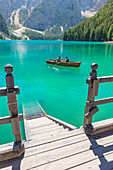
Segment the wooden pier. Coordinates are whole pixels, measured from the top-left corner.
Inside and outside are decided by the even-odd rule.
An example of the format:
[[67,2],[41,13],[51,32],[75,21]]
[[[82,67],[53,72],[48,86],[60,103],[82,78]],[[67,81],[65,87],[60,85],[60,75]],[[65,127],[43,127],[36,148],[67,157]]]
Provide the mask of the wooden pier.
[[[38,170],[63,170],[67,169],[76,170],[89,170],[87,169],[96,170],[108,170],[113,169],[113,119],[104,120],[99,122],[92,123],[92,117],[98,110],[94,103],[100,104],[100,102],[95,101],[93,97],[97,95],[99,81],[102,81],[102,78],[100,79],[96,77],[92,79],[92,72],[90,77],[87,81],[89,84],[89,89],[88,98],[85,109],[84,122],[84,126],[78,129],[74,126],[52,117],[41,113],[41,117],[33,117],[35,118],[30,117],[30,119],[25,119],[26,141],[24,141],[24,145],[25,151],[22,146],[23,142],[20,141],[13,143],[2,145],[0,147],[0,169],[9,170],[13,169],[14,170],[22,170],[27,169]],[[14,155],[16,152],[20,154],[14,159],[12,159],[12,154]],[[3,161],[1,159],[3,159],[3,155],[7,155],[7,160]],[[101,104],[106,103],[110,100],[105,99],[103,103],[101,100]],[[113,77],[111,76],[109,81],[113,81]],[[93,64],[93,69],[98,66]],[[108,76],[106,80],[104,76],[104,82],[108,80]],[[15,146],[15,150],[14,147],[17,143],[17,152]],[[8,118],[9,121],[12,118]],[[11,121],[7,122],[11,124]],[[95,70],[93,73],[96,73]]]
[[[85,170],[89,169],[96,170],[100,169],[104,170],[113,168],[113,131],[108,132],[93,136],[89,136],[85,134],[83,128],[80,129],[70,130],[67,128],[64,129],[63,125],[59,125],[59,124],[51,120],[46,117],[42,117],[40,118],[33,119],[31,120],[27,120],[27,126],[29,135],[28,136],[28,141],[25,142],[25,152],[21,157],[11,160],[0,163],[0,169],[10,170],[13,169],[17,169],[25,170],[23,169],[44,170],[53,170],[76,169],[81,170],[85,169]],[[103,124],[103,125],[111,123],[113,124],[113,119],[108,120],[92,124],[97,128]],[[1,148],[3,148],[2,145]]]

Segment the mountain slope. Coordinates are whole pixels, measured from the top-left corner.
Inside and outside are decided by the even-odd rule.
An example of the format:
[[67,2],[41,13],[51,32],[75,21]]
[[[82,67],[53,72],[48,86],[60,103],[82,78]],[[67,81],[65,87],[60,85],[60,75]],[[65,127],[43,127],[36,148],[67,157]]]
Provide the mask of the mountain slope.
[[88,40],[95,41],[100,41],[113,40],[113,0],[109,0],[105,6],[97,12],[94,16],[90,18],[85,21],[84,21],[80,24],[72,28],[68,31],[64,33],[64,35],[63,40],[78,41],[90,41]]
[[0,32],[2,32],[8,35],[9,35],[9,32],[6,24],[1,14],[0,15]]
[[84,17],[88,18],[92,16],[95,16],[93,15],[97,13],[96,12],[106,4],[108,0],[80,0],[81,12],[82,16],[86,16]]
[[81,8],[82,11],[89,10],[91,10],[96,11],[96,12],[106,4],[108,0],[80,0],[80,4]]
[[35,30],[44,31],[47,36],[54,37],[53,35],[55,35],[55,37],[59,39],[59,37],[62,38],[63,32],[80,23],[87,18],[95,14],[99,8],[101,8],[108,0],[56,0],[29,0],[0,0],[0,7],[1,5],[0,12],[4,18],[7,23],[9,29],[13,32],[16,30],[18,31],[19,28],[23,28],[22,31],[26,26],[26,30],[28,28]]
[[[80,21],[81,17],[81,12],[82,10],[85,14],[85,11],[90,12],[95,12],[105,4],[108,0],[71,0],[73,1],[67,0],[56,0],[58,1],[52,0],[18,0],[0,0],[0,4],[1,8],[0,7],[0,12],[3,16],[6,21],[11,17],[12,13],[14,14],[16,10],[21,9],[24,7],[27,10],[22,13],[20,13],[20,23],[22,20],[22,24],[25,23],[24,25],[26,26],[27,24],[30,28],[32,27],[37,29],[37,27],[41,29],[42,29],[45,24],[46,24],[46,27],[53,25],[60,24],[60,26],[65,25],[66,21],[69,26],[73,26]],[[43,19],[44,23],[43,25],[41,19]],[[16,15],[13,15],[13,19],[15,16]],[[90,13],[89,12],[89,17],[90,15]],[[35,24],[38,24],[38,27],[37,25]],[[31,24],[30,22],[31,19]],[[66,19],[67,17],[67,21]],[[61,19],[61,23],[60,21]]]
[[24,24],[24,26],[31,28],[36,29],[43,31],[49,28],[50,27],[52,27],[57,24],[57,25],[64,26],[68,25],[68,27],[73,26],[79,23],[80,23],[81,19],[81,9],[78,0],[72,0],[70,4],[70,0],[56,0],[43,0],[41,4],[36,8],[35,8],[30,16],[26,21]]
[[2,15],[6,21],[7,21],[7,20],[11,15],[11,13],[15,10],[16,10],[22,6],[23,5],[25,5],[25,1],[27,0],[0,0],[0,14],[2,14]]

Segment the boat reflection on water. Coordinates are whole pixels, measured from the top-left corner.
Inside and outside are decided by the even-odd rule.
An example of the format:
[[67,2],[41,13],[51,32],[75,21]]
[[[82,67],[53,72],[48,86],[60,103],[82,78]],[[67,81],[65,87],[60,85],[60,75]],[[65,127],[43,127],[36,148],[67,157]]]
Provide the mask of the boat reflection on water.
[[67,67],[55,65],[47,65],[48,68],[58,72],[75,72],[73,73],[77,72],[75,73],[80,72],[80,68],[79,67],[75,69],[74,67]]
[[48,68],[54,69],[55,71],[59,71],[59,68],[54,66],[49,65]]

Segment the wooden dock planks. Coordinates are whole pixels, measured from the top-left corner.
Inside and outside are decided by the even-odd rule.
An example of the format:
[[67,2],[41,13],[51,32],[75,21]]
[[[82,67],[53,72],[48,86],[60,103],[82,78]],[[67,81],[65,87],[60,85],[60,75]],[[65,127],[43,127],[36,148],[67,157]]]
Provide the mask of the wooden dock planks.
[[[29,129],[31,134],[31,141],[26,141],[25,146],[25,152],[24,156],[17,159],[2,163],[0,163],[0,169],[4,169],[8,170],[12,168],[25,170],[23,169],[44,170],[62,170],[66,169],[79,170],[87,169],[96,170],[100,169],[104,170],[113,168],[113,131],[93,136],[88,136],[84,133],[82,129],[81,130],[76,129],[71,131],[69,131],[61,126],[59,126],[53,122],[54,121],[48,119],[47,122],[51,121],[51,123],[45,126],[45,131],[43,125],[41,131],[41,119],[42,121],[42,125],[44,121],[45,123],[47,118],[38,118],[37,121],[35,120],[28,120]],[[32,121],[33,121],[33,126],[37,124],[37,128],[36,126],[37,132],[35,137],[35,131],[33,127],[32,129]],[[39,135],[38,132],[38,122],[39,124]],[[54,130],[56,127],[56,133]]]

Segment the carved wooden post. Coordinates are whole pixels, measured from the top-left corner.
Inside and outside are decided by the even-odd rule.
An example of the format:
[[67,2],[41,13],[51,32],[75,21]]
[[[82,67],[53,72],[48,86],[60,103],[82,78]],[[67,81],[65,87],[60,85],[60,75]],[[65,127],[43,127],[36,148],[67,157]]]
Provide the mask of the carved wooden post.
[[[95,96],[99,95],[98,94],[99,80],[97,78],[97,73],[96,69],[98,68],[98,65],[95,63],[94,62],[91,66],[92,70],[90,73],[90,75],[88,79],[86,81],[89,85],[88,92],[88,96],[87,100],[89,103],[94,101]],[[95,114],[98,110],[98,108],[93,106],[89,104],[86,104],[85,108],[84,123],[83,127],[85,128],[87,127],[91,128],[92,118],[93,114]]]
[[9,113],[10,113],[12,127],[14,136],[15,136],[15,142],[20,142],[22,141],[21,136],[20,125],[19,121],[18,110],[17,101],[16,94],[14,86],[14,78],[11,72],[13,71],[13,69],[12,65],[8,64],[5,67],[5,72],[7,72],[6,79],[7,90],[8,104]]

